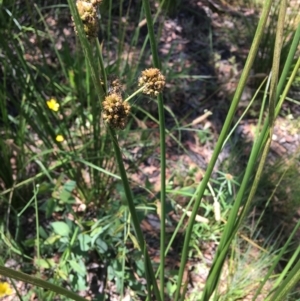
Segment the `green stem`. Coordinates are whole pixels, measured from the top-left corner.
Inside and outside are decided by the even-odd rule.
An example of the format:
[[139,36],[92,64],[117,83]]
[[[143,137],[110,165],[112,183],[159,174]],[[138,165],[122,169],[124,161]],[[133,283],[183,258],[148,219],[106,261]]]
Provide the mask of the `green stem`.
[[299,45],[300,37],[300,24],[299,24],[295,33],[290,49],[288,56],[286,60],[285,65],[282,72],[278,85],[276,93],[276,99],[278,99],[281,93],[281,92],[285,86],[286,79],[288,78],[288,74],[293,61],[294,57],[295,54]]
[[99,43],[99,41],[97,38],[96,45],[97,55],[99,59],[99,61],[101,77],[103,79],[104,85],[104,90],[105,94],[107,94],[108,86],[107,80],[107,76],[105,70],[104,62],[102,54],[102,49]]
[[[258,47],[263,35],[263,29],[265,26],[271,5],[272,1],[268,0],[265,5],[250,51],[242,73],[241,78],[228,113],[210,162],[205,173],[205,175],[200,185],[199,194],[196,200],[185,236],[184,244],[182,253],[181,262],[177,283],[177,289],[175,297],[175,301],[179,301],[180,290],[183,277],[183,274],[187,259],[190,240],[195,219],[199,207],[208,182],[219,154],[222,148],[223,143],[225,140],[237,107],[251,69],[258,50]],[[218,279],[209,278],[210,282],[206,285],[202,296],[202,300],[208,300],[215,288],[218,281]],[[223,240],[223,246],[218,248],[221,252],[227,240]]]
[[[158,100],[159,125],[160,135],[160,160],[161,182],[160,202],[161,208],[160,207],[161,215],[160,243],[160,288],[161,300],[164,300],[165,274],[165,234],[166,205],[166,158],[165,135],[165,126],[163,97],[159,93]],[[154,66],[160,70],[160,62],[158,56],[156,41],[154,33],[153,21],[152,19],[149,0],[143,0],[143,7],[145,12],[147,23],[149,37],[150,43]]]
[[[280,2],[280,8],[278,21],[277,25],[275,45],[274,50],[272,68],[272,75],[270,88],[269,107],[269,111],[270,125],[272,129],[274,121],[275,120],[276,92],[276,88],[278,84],[278,77],[280,62],[281,53],[283,40],[283,34],[285,22],[285,18],[287,5],[287,2],[288,1],[284,0]],[[271,137],[273,132],[273,131],[271,129],[270,134]]]
[[136,91],[123,101],[126,102],[128,101],[141,92],[142,92],[145,87],[146,86],[142,86],[141,88]]
[[66,289],[38,278],[32,276],[3,266],[0,266],[0,274],[6,277],[7,277],[28,283],[32,284],[33,286],[37,286],[54,292],[61,295],[65,296],[69,299],[79,301],[87,301],[84,298]]
[[[290,290],[299,283],[300,277],[300,260],[297,261],[299,262],[297,262],[289,273],[288,275],[277,290],[272,298],[271,298],[271,301],[277,301],[286,300],[285,298]],[[269,301],[270,299],[266,299]]]
[[[147,281],[150,282],[153,287],[154,293],[157,300],[160,301],[160,296],[157,284],[155,280],[153,269],[143,236],[138,219],[131,191],[122,158],[122,156],[115,131],[112,128],[108,127],[108,131],[111,136],[116,158],[124,188],[128,206],[132,217],[132,221],[134,229],[136,233],[141,251],[145,253],[145,263],[148,271],[151,277],[150,280],[147,276]],[[97,68],[95,66],[95,61],[92,55],[91,47],[84,33],[83,26],[74,3],[72,0],[68,0],[68,1],[76,26],[81,44],[88,60],[91,68],[91,73],[94,85],[99,99],[101,102],[105,94],[103,87],[100,83],[99,76],[97,72]],[[99,60],[101,69],[105,64],[102,62],[103,58],[100,52]],[[103,68],[100,73],[105,72]],[[99,46],[98,51],[101,52]]]
[[[253,296],[252,301],[258,300],[257,299],[257,297],[260,293],[265,284],[268,280],[270,280],[271,275],[282,257],[283,257],[292,240],[300,225],[300,221],[299,220],[297,224],[295,227],[287,240],[277,256],[272,260],[272,265],[269,269],[263,280],[264,281],[261,281],[260,285],[256,291],[255,295]],[[286,275],[287,269],[286,269],[289,264],[290,263],[288,263],[284,270],[279,276],[279,277],[273,287],[273,289],[278,287],[278,285],[282,283],[283,279]]]
[[146,269],[150,275],[150,279],[147,279],[148,283],[151,280],[156,298],[158,301],[162,300],[160,298],[159,292],[155,278],[151,261],[147,250],[142,231],[140,226],[135,207],[130,187],[125,168],[123,162],[122,156],[115,131],[111,128],[108,128],[109,132],[113,139],[112,138],[116,158],[120,173],[123,184],[128,206],[131,214],[132,222],[139,244],[141,251],[144,252],[145,259]]
[[[202,298],[202,300],[208,300],[216,286],[224,260],[225,260],[230,243],[238,229],[238,228],[242,221],[246,211],[243,211],[237,221],[236,218],[243,198],[246,190],[249,186],[249,181],[258,158],[269,136],[270,121],[268,116],[258,139],[256,140],[252,149],[248,163],[243,180],[236,198],[235,204],[231,212],[223,234],[209,275],[206,284]],[[285,80],[282,78],[286,78],[286,73],[282,73],[276,93],[276,104],[282,90]],[[277,116],[284,99],[284,95],[282,95],[280,100],[279,100],[275,110],[275,117]],[[289,57],[293,57],[297,47],[291,47],[289,54]],[[290,70],[291,60],[287,60],[285,66],[284,70]],[[295,36],[295,40],[299,42],[299,31]],[[284,94],[285,94],[289,87],[286,87]],[[250,200],[249,197],[244,208]],[[265,4],[269,6],[269,3]],[[262,14],[263,17],[266,14]]]
[[255,194],[267,156],[271,144],[274,122],[276,117],[276,113],[275,111],[277,99],[276,98],[276,93],[278,81],[279,66],[281,54],[284,23],[286,7],[286,0],[281,1],[281,5],[276,34],[276,39],[275,43],[271,76],[271,80],[269,102],[269,121],[268,125],[269,131],[269,137],[266,143],[262,142],[265,146],[264,147],[255,178],[251,187],[251,189],[245,205],[241,214],[239,218],[239,221],[236,225],[237,228],[240,225],[246,214],[251,203],[251,201]]

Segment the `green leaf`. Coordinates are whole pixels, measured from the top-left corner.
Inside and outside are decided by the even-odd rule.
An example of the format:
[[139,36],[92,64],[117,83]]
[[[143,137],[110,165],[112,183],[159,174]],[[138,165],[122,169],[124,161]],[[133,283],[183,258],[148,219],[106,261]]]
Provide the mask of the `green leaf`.
[[109,281],[113,280],[115,276],[115,271],[113,267],[109,265],[107,268],[107,277]]
[[60,202],[66,204],[72,204],[76,201],[75,200],[71,193],[65,189],[61,191],[60,196]]
[[68,274],[64,271],[60,269],[57,270],[57,275],[62,279],[66,281],[68,280]]
[[56,266],[56,264],[54,260],[55,259],[49,258],[51,259],[40,259],[42,258],[38,259],[34,262],[41,268],[48,269],[50,269]]
[[74,196],[73,198],[72,192],[76,186],[76,183],[73,181],[68,181],[68,182],[64,184],[63,188],[60,192],[59,195],[60,202],[64,204],[73,204],[75,201]]
[[77,274],[78,275],[74,275],[72,274],[69,276],[71,284],[74,290],[79,291],[83,291],[87,289],[86,281],[85,277],[83,277]]
[[108,248],[107,244],[100,238],[99,237],[96,241],[96,246],[98,247],[98,251],[102,254],[105,254],[103,253],[107,252]]
[[65,222],[57,221],[58,222],[53,222],[51,225],[55,233],[60,235],[63,236],[68,236],[70,231],[70,230],[68,226]]
[[167,283],[167,290],[169,295],[172,296],[173,296],[173,295],[177,288],[176,284],[172,284],[169,280]]
[[91,235],[92,241],[91,239],[91,243],[93,246],[95,242],[99,236],[101,234],[112,225],[109,224],[103,227],[101,226],[96,228],[92,231],[90,237]]
[[23,241],[24,246],[29,247],[34,247],[36,243],[36,239],[35,238],[31,238],[29,239],[25,239],[27,240]]
[[[72,269],[78,274],[82,276],[85,276],[86,274],[86,270],[84,264],[79,264],[78,262],[74,260],[70,260],[69,263]],[[78,261],[80,262],[82,263],[82,261]]]
[[48,237],[45,241],[45,245],[53,245],[56,241],[60,239],[61,236],[59,235],[52,235]]
[[69,192],[72,192],[76,187],[76,183],[77,182],[73,181],[69,180],[71,181],[66,182],[63,187],[65,188],[63,189]]
[[145,264],[143,260],[138,260],[135,262],[137,267],[137,272],[139,276],[140,276],[144,275],[145,271]]
[[48,238],[48,235],[44,228],[41,226],[39,228],[39,233],[41,238],[46,239]]
[[83,251],[88,251],[91,247],[91,242],[92,240],[90,236],[86,234],[79,234],[78,237],[79,243],[80,245],[80,249]]
[[52,216],[53,212],[55,212],[56,204],[55,200],[52,198],[50,198],[45,204],[44,208],[46,213],[46,217],[48,218]]
[[79,291],[83,291],[87,289],[88,288],[87,286],[85,277],[81,277],[77,275],[77,288]]
[[67,298],[63,300],[87,301],[84,298],[71,291],[57,285],[53,284],[49,281],[45,281],[37,277],[34,277],[30,275],[2,266],[0,266],[0,274],[6,277],[22,281],[33,285],[33,287],[40,287],[45,289],[56,293],[57,294],[63,295]]

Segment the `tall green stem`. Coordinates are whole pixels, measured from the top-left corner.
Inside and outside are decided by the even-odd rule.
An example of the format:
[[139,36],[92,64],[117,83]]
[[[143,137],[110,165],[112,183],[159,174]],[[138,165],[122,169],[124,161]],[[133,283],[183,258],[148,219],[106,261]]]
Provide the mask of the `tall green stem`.
[[[112,128],[108,127],[109,133],[112,139],[114,149],[125,193],[132,220],[133,227],[137,236],[139,244],[141,250],[145,255],[145,261],[146,269],[149,273],[146,273],[147,281],[150,282],[153,287],[154,293],[157,300],[160,301],[160,296],[153,269],[149,255],[146,249],[146,245],[143,236],[138,219],[134,203],[131,190],[125,169],[122,158],[122,156],[115,131]],[[86,37],[83,28],[83,26],[74,3],[72,0],[68,0],[69,5],[75,22],[79,37],[82,46],[90,65],[92,78],[100,102],[103,100],[105,93],[99,79],[99,76],[97,72],[97,68],[95,66],[95,62],[94,58],[92,54],[91,46]],[[101,52],[100,47],[98,47],[98,57],[101,69],[101,73],[105,73],[103,59]],[[103,74],[103,78],[105,78],[106,74]]]
[[[276,85],[273,84],[273,90],[272,94],[274,95],[270,101],[273,101],[272,108],[270,109],[269,116],[266,120],[262,131],[259,137],[255,142],[253,147],[251,153],[244,177],[233,208],[231,212],[219,245],[206,285],[203,295],[202,300],[208,300],[216,286],[216,284],[219,278],[220,272],[231,242],[241,223],[249,205],[257,186],[257,184],[266,155],[268,148],[268,144],[270,144],[270,133],[272,130],[273,121],[277,114],[283,102],[279,101],[275,111],[274,108],[278,100],[282,86],[283,81],[281,76],[280,85],[277,86],[276,97],[275,96],[275,92]],[[254,181],[251,187],[251,191],[242,212],[237,220],[237,214],[246,190],[249,186],[249,181],[260,153],[264,147],[264,155],[263,155]],[[277,67],[276,65],[273,72],[272,69],[272,75],[277,83],[278,70],[276,71]],[[281,49],[281,42],[279,37],[275,47]],[[279,58],[280,51],[277,51],[276,57]],[[278,22],[283,23],[282,15]],[[279,28],[278,32],[280,37],[281,31]],[[290,51],[290,55],[294,51]],[[286,70],[290,70],[287,66]],[[270,116],[271,113],[274,116]]]
[[[271,5],[272,1],[268,0],[265,4],[250,51],[242,73],[241,78],[228,113],[210,162],[205,173],[205,175],[200,185],[199,194],[196,200],[185,236],[184,244],[182,253],[181,262],[177,283],[177,289],[175,297],[175,301],[179,300],[180,291],[185,265],[187,260],[189,244],[196,215],[202,198],[208,182],[219,154],[222,148],[223,143],[225,140],[233,118],[248,77],[255,58],[256,56],[259,44],[263,35],[263,30],[265,26]],[[210,285],[206,285],[202,296],[202,300],[208,300],[216,286],[218,279],[214,279],[210,278]],[[226,244],[226,239],[222,241]],[[222,248],[218,249],[222,251]]]
[[34,287],[37,286],[54,292],[61,295],[66,296],[69,300],[82,301],[86,301],[86,299],[64,288],[46,281],[36,277],[17,271],[14,270],[3,266],[0,266],[0,275],[17,280],[32,284]]
[[[161,300],[164,300],[164,291],[165,283],[164,279],[165,275],[165,227],[166,212],[165,208],[166,206],[165,202],[166,194],[166,159],[165,136],[165,126],[164,109],[163,98],[161,94],[159,94],[158,99],[159,126],[160,134],[160,163],[161,181],[160,204],[161,218],[160,241],[160,288]],[[149,37],[150,43],[154,66],[160,70],[160,62],[158,56],[157,46],[155,37],[154,32],[153,24],[150,7],[149,0],[143,0],[143,7],[145,12],[147,23]]]
[[127,201],[127,205],[128,205],[132,220],[132,223],[142,252],[144,252],[146,268],[147,271],[150,275],[150,279],[146,279],[148,281],[152,280],[153,287],[155,296],[156,296],[157,300],[161,300],[160,297],[159,292],[155,278],[151,261],[148,252],[144,250],[146,250],[146,246],[141,228],[139,222],[136,211],[130,187],[125,168],[123,162],[122,156],[115,131],[111,128],[109,128],[109,132],[112,137],[115,154],[121,177]]

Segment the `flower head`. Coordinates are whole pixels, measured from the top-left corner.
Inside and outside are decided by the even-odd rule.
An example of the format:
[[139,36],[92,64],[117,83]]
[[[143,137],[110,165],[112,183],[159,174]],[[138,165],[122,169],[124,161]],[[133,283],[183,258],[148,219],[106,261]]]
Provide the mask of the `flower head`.
[[141,76],[139,77],[138,84],[140,86],[144,86],[143,93],[152,96],[157,96],[163,89],[165,85],[165,78],[161,73],[159,69],[155,68],[150,68],[143,71]]
[[59,134],[58,134],[55,139],[57,142],[63,142],[64,140],[64,139],[63,135]]
[[84,31],[87,37],[90,38],[96,38],[98,34],[99,23],[98,20],[97,6],[101,1],[98,0],[88,1],[77,0],[76,3],[77,9],[80,17],[83,23]]
[[124,102],[121,97],[120,94],[114,93],[107,95],[103,103],[103,119],[112,127],[116,129],[124,129],[127,123],[127,119],[130,112],[130,106],[128,102]]
[[100,3],[101,5],[102,0],[91,0],[90,2],[95,6],[99,5]]
[[7,282],[0,282],[0,297],[4,297],[3,296],[12,294],[13,292],[11,288]]
[[56,112],[58,111],[60,106],[56,99],[54,98],[50,98],[52,99],[47,100],[47,102],[46,102],[49,109]]
[[115,76],[111,75],[108,81],[109,83],[108,94],[117,94],[121,95],[122,93],[122,84],[119,78]]
[[228,181],[232,181],[233,180],[233,176],[231,174],[227,173],[226,175],[225,173],[225,179]]

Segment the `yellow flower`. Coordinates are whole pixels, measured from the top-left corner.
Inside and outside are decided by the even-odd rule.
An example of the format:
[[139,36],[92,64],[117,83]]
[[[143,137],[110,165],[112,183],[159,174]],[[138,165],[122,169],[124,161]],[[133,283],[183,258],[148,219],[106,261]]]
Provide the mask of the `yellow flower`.
[[2,297],[6,295],[9,295],[13,293],[13,290],[12,290],[7,282],[0,282],[0,297]]
[[57,135],[55,139],[56,139],[57,142],[63,142],[64,140],[64,139],[63,135],[59,135],[61,134]]
[[48,100],[47,101],[47,105],[49,109],[56,112],[58,111],[60,106],[56,99],[52,98]]

